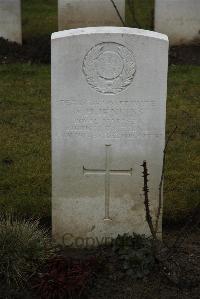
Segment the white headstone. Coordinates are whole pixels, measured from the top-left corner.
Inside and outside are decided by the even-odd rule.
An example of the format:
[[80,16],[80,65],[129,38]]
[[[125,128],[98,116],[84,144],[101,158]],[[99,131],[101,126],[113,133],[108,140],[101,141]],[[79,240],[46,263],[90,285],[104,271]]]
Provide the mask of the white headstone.
[[64,238],[68,245],[77,246],[81,243],[86,246],[89,240],[96,245],[120,234],[136,232],[142,234],[150,234],[145,218],[143,191],[142,162],[146,159],[148,166],[151,210],[154,218],[158,204],[158,188],[160,180],[165,139],[165,123],[168,61],[168,38],[164,35],[149,31],[121,27],[100,27],[96,28],[73,29],[52,34],[52,133],[53,221],[53,234],[58,242],[62,242]]
[[[114,7],[110,0],[58,0],[58,26],[59,30],[75,28],[98,26],[124,26]],[[113,1],[117,8],[119,13],[123,20],[125,19],[125,0],[115,0]]]
[[163,33],[169,36],[170,45],[186,44],[196,39],[200,39],[200,0],[155,0],[155,31]]
[[19,0],[0,0],[0,37],[2,37],[11,41],[17,42],[18,43],[22,43],[22,39],[21,20],[21,1]]

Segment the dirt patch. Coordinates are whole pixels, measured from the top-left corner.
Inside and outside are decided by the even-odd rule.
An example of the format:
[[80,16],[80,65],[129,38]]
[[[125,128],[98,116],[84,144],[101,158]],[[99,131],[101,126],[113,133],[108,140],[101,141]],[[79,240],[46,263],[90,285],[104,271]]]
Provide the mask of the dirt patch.
[[[70,250],[65,252],[65,258],[74,260],[83,261],[89,258],[97,261],[98,267],[93,272],[91,283],[83,285],[84,290],[81,296],[73,296],[70,298],[99,299],[166,299],[171,299],[175,298],[186,299],[199,299],[200,289],[200,230],[196,227],[195,231],[186,236],[178,246],[174,246],[180,231],[170,230],[164,232],[164,241],[167,245],[162,252],[163,256],[161,261],[157,260],[152,271],[147,275],[140,279],[129,276],[120,270],[120,261],[119,256],[114,254],[111,247],[100,248],[91,250],[78,250],[74,251]],[[78,279],[84,278],[84,275],[79,275]],[[84,263],[79,263],[79,265],[84,265]],[[51,272],[55,273],[55,269]],[[84,273],[89,273],[88,270]],[[61,272],[59,267],[59,274]],[[51,273],[47,271],[48,275]]]
[[[0,37],[0,64],[19,63],[25,62],[32,63],[42,63],[49,64],[51,58],[50,41],[50,36],[46,36],[46,35],[24,41],[22,46],[14,42],[10,42]],[[170,48],[169,57],[169,64],[183,64],[200,65],[200,42],[197,42],[190,45],[176,46]]]
[[[170,299],[174,298],[189,299],[195,299],[199,298],[200,290],[200,240],[199,231],[197,231],[186,238],[184,242],[178,247],[178,250],[173,250],[173,254],[168,257],[163,263],[157,263],[151,274],[144,278],[135,280],[125,277],[116,275],[116,263],[113,267],[112,259],[108,254],[107,262],[108,266],[105,272],[99,274],[94,287],[89,291],[88,298],[93,299],[103,299],[107,298],[112,299],[123,298],[130,299],[128,298],[141,299]],[[164,240],[171,247],[177,237],[178,232],[174,231],[166,231],[164,236]]]
[[163,237],[164,248],[163,246],[159,252],[162,254],[156,258],[154,266],[150,273],[140,278],[135,278],[124,273],[121,269],[119,255],[114,254],[112,246],[89,249],[82,249],[59,251],[57,255],[47,263],[46,267],[42,267],[38,273],[33,279],[31,285],[27,294],[22,290],[18,292],[13,292],[9,291],[12,297],[8,297],[8,292],[4,293],[0,290],[0,298],[44,298],[99,299],[174,299],[178,298],[183,299],[199,299],[200,289],[200,227],[196,226],[189,229],[187,234],[177,243],[180,230],[165,230]]
[[14,42],[9,42],[9,41],[2,38],[0,38],[0,64],[18,63],[22,63],[26,62],[31,63],[40,63],[49,64],[50,62],[51,57],[50,42],[50,36],[44,36],[37,38],[33,38],[27,41],[24,41],[23,45],[20,45]]
[[200,65],[200,41],[197,41],[190,45],[174,46],[170,48],[170,53],[169,60],[170,64],[183,64]]

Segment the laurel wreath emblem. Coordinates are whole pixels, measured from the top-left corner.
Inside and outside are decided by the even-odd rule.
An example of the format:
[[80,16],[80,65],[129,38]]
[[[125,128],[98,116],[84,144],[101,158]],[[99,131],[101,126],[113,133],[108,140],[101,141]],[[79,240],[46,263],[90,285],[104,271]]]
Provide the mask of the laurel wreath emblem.
[[[96,45],[85,55],[82,68],[88,84],[97,91],[101,93],[108,94],[116,94],[122,91],[128,87],[132,83],[136,70],[136,65],[135,58],[132,52],[126,47],[120,44],[112,42],[105,42]],[[98,66],[99,65],[110,73],[109,68],[111,68],[111,74],[113,67],[113,72],[115,72],[115,76],[112,78],[107,78],[110,76],[103,76],[99,75]],[[103,57],[108,53],[110,58],[115,58],[113,65],[109,63],[108,59],[104,61],[102,57]],[[101,61],[101,64],[98,62]]]

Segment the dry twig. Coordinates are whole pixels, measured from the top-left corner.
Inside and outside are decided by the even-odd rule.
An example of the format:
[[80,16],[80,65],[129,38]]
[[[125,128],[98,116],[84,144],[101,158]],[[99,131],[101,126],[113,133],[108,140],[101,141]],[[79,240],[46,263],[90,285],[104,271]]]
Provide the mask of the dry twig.
[[150,229],[151,233],[153,237],[153,239],[157,239],[156,237],[156,233],[154,228],[153,225],[152,219],[149,206],[149,201],[148,194],[149,190],[148,185],[148,178],[149,174],[147,169],[147,165],[146,161],[143,161],[143,164],[141,165],[143,168],[144,188],[143,186],[144,196],[144,202],[146,213],[146,219]]
[[123,25],[124,26],[126,27],[126,25],[117,7],[114,1],[115,0],[110,0],[119,18]]

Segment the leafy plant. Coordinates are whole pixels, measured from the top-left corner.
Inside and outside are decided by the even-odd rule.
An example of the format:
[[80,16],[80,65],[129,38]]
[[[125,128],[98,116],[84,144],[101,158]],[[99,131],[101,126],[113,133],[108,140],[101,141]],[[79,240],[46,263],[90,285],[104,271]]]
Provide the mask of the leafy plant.
[[119,236],[114,240],[113,245],[113,250],[118,256],[120,261],[119,266],[121,271],[127,275],[133,278],[143,278],[144,276],[149,274],[153,267],[155,262],[152,240],[144,236],[135,234],[131,235],[125,234],[126,235]]
[[0,283],[6,285],[9,289],[13,288],[24,287],[30,275],[34,273],[37,269],[46,259],[50,257],[53,251],[51,242],[47,231],[38,227],[38,221],[13,220],[11,216],[5,218],[0,220]]

